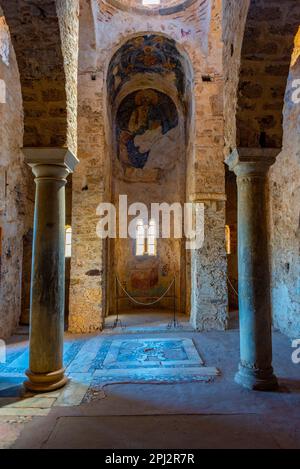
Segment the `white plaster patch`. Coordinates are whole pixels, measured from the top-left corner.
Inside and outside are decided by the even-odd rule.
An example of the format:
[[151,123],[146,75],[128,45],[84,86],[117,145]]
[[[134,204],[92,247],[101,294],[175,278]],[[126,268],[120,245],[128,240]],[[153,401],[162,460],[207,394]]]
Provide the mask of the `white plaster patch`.
[[5,104],[6,102],[6,84],[4,80],[0,79],[0,104]]
[[0,17],[0,57],[4,64],[8,66],[9,66],[10,42],[10,39],[9,30],[4,18],[5,17]]

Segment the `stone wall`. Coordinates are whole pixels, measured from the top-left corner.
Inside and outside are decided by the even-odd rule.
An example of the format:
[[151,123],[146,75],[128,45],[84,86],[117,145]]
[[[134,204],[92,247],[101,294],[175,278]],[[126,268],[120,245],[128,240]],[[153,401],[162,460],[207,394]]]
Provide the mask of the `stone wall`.
[[[181,109],[180,113],[172,99],[167,95],[156,90],[146,88],[129,94],[121,103],[117,116],[129,105],[130,115],[129,123],[127,112],[125,121],[112,123],[115,133],[114,142],[120,147],[120,140],[127,136],[135,142],[140,150],[132,155],[126,150],[126,145],[122,146],[119,152],[111,152],[111,158],[113,162],[112,185],[113,202],[117,208],[119,195],[126,194],[128,198],[128,205],[135,203],[144,203],[148,210],[148,218],[144,221],[145,225],[149,224],[151,217],[151,203],[166,204],[180,203],[182,208],[185,198],[186,183],[185,168],[186,164],[185,131],[185,118]],[[135,250],[135,239],[117,239],[112,242],[112,249],[110,253],[110,311],[114,314],[115,306],[114,298],[115,294],[114,284],[116,275],[122,281],[132,296],[144,296],[141,301],[147,303],[147,297],[159,297],[165,292],[175,277],[176,286],[177,310],[184,311],[185,291],[185,259],[182,252],[183,239],[175,239],[172,226],[170,239],[157,239],[157,254],[153,256],[145,255],[137,256]],[[136,102],[148,97],[153,100],[148,106],[147,126],[144,130],[144,119],[138,119],[141,109],[145,112],[146,106],[136,106]],[[173,309],[173,299],[166,299],[161,301],[156,307],[161,308]],[[135,306],[125,299],[120,301],[120,310],[131,309]],[[159,81],[159,77],[153,76],[153,82],[157,88]],[[168,80],[164,77],[164,85],[166,90]],[[135,157],[128,161],[128,156]],[[173,79],[169,85],[173,86]],[[120,132],[120,128],[127,129]],[[169,294],[174,294],[172,289]]]
[[3,8],[4,14],[10,30],[19,68],[22,90],[24,113],[24,146],[61,146],[66,145],[67,127],[66,96],[66,82],[61,44],[59,23],[57,16],[55,0],[44,2],[40,0],[36,2],[28,2],[24,0],[1,0],[0,4]]
[[[0,104],[0,213],[1,243],[0,307],[0,338],[6,338],[10,336],[18,324],[21,311],[22,287],[22,272],[28,268],[22,264],[24,239],[32,226],[33,211],[34,184],[31,172],[23,162],[23,156],[21,150],[23,138],[23,118],[20,79],[16,59],[5,20],[0,9],[0,79],[6,83],[6,102]],[[27,280],[23,299],[24,309],[28,309],[29,281]]]
[[[203,303],[194,305],[188,297],[187,313],[191,312],[193,325],[197,328],[224,328],[226,324],[227,303],[225,238],[224,234],[225,218],[224,202],[225,185],[223,155],[224,142],[223,115],[223,82],[221,10],[222,2],[215,0],[211,2],[195,2],[187,9],[172,15],[152,16],[150,22],[147,15],[129,14],[102,2],[82,2],[80,25],[79,96],[79,113],[78,126],[80,163],[73,177],[73,252],[71,272],[70,299],[70,330],[74,332],[86,332],[101,329],[105,314],[106,256],[103,244],[96,236],[96,227],[99,220],[95,210],[101,201],[110,199],[110,192],[109,124],[107,118],[105,83],[109,64],[113,55],[128,38],[147,32],[159,33],[175,40],[180,51],[187,59],[191,72],[189,105],[191,109],[187,147],[187,171],[188,189],[185,200],[207,202],[207,233],[209,238],[212,234],[210,226],[216,228],[211,241],[217,245],[212,249],[207,249],[205,254],[199,251],[192,254],[198,266],[212,264],[215,270],[209,269],[201,278]],[[187,290],[196,289],[196,284]],[[192,283],[191,273],[187,275]]]
[[[235,146],[256,147],[281,147],[283,134],[283,150],[270,172],[269,185],[271,254],[272,278],[272,304],[274,325],[290,336],[299,334],[299,182],[299,167],[298,148],[299,144],[298,107],[291,99],[293,79],[299,78],[299,67],[296,63],[297,45],[294,54],[294,64],[290,71],[287,89],[286,82],[289,70],[294,37],[300,22],[300,9],[299,2],[291,1],[246,0],[239,2],[228,0],[223,5],[224,71],[225,75],[225,157]],[[227,207],[228,220],[233,220],[234,201],[229,199]],[[228,179],[228,194],[235,195],[233,176]],[[235,277],[235,271],[229,261],[229,274],[231,279]],[[282,115],[284,100],[285,94],[284,119],[282,125]]]
[[251,0],[223,0],[222,24],[224,48],[223,49],[224,77],[224,108],[225,130],[225,143],[224,156],[227,157],[236,146],[237,128],[236,124],[238,88],[240,77],[241,56],[245,27],[250,1]]
[[[223,15],[222,19],[223,31],[223,40],[224,44],[223,51],[224,75],[224,120],[225,124],[224,133],[225,138],[224,157],[226,158],[237,145],[237,115],[238,89],[240,78],[241,56],[245,28],[250,0],[225,0],[223,3]],[[228,271],[228,287],[229,307],[233,310],[238,308],[238,299],[234,290],[238,291],[237,245],[237,191],[235,174],[226,169],[226,194],[227,198],[226,207],[226,224],[230,227],[231,241],[231,254],[227,255]]]
[[300,334],[300,183],[300,104],[293,101],[292,96],[295,91],[292,81],[300,78],[300,61],[299,57],[300,37],[300,29],[294,49],[298,49],[298,53],[294,55],[293,64],[290,69],[285,98],[283,129],[283,151],[277,158],[275,165],[271,168],[270,177],[271,232],[272,304],[274,325],[290,337],[298,338]]
[[251,0],[243,42],[239,88],[238,90],[239,96],[237,118],[238,123],[237,144],[243,147],[272,147],[281,148],[282,140],[282,113],[284,96],[291,55],[293,47],[293,40],[300,23],[300,7],[299,2],[292,0]]
[[79,0],[56,0],[56,9],[58,17],[60,30],[61,45],[64,63],[64,67],[66,87],[67,113],[67,139],[66,143],[69,149],[76,155],[77,153],[77,112],[78,56],[79,26]]
[[[78,61],[78,0],[27,2],[23,0],[0,0],[4,15],[1,9],[1,32],[0,36],[1,72],[7,85],[7,104],[1,104],[1,170],[1,200],[3,208],[1,212],[2,242],[2,254],[1,311],[8,313],[4,326],[0,324],[0,334],[8,336],[16,326],[19,320],[23,324],[29,323],[31,258],[32,250],[34,193],[35,187],[30,169],[23,164],[23,157],[20,150],[23,146],[68,146],[76,155],[77,147],[77,83]],[[8,26],[12,37],[6,45]]]

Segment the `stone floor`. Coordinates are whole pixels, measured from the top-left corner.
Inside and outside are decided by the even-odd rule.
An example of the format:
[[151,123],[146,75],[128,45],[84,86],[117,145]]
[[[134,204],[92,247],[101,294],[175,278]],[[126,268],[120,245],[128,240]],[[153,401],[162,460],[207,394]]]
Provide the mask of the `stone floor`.
[[[290,340],[279,333],[274,332],[274,366],[281,385],[279,392],[265,393],[247,391],[234,383],[233,378],[237,367],[239,351],[238,331],[196,333],[184,328],[168,330],[166,317],[157,318],[161,322],[155,333],[148,330],[142,332],[142,325],[138,325],[140,332],[133,332],[128,324],[124,330],[106,329],[101,335],[75,336],[66,333],[64,358],[71,381],[63,390],[37,396],[22,393],[23,373],[28,364],[27,335],[16,335],[8,343],[7,363],[0,366],[0,448],[221,448],[300,448],[300,365],[292,364],[291,355],[293,351]],[[197,382],[184,374],[186,370],[196,366],[199,374]],[[145,361],[149,366],[147,371],[155,369],[157,375],[145,380]],[[105,369],[119,373],[109,380],[102,373]],[[176,380],[166,376],[161,382],[158,377],[171,370]],[[221,374],[211,373],[207,380],[204,370],[220,370]],[[142,370],[140,376],[132,378],[131,373],[132,367],[136,370]],[[123,320],[128,322],[133,319],[125,316]],[[124,373],[125,379],[121,379],[120,372]]]

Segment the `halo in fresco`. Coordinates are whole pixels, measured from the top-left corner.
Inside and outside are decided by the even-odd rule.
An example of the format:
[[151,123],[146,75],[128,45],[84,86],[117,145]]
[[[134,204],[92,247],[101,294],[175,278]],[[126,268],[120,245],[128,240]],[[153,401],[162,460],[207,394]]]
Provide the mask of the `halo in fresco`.
[[165,94],[153,89],[147,89],[134,92],[127,96],[121,103],[117,113],[116,124],[116,128],[118,148],[118,158],[124,167],[144,168],[148,160],[150,152],[155,148],[161,147],[167,142],[175,141],[172,137],[173,130],[178,127],[178,115],[176,106],[170,97]]
[[176,86],[180,95],[183,96],[185,87],[184,78],[185,74],[180,55],[173,40],[156,34],[151,34],[136,37],[126,42],[116,53],[113,57],[110,64],[108,74],[108,92],[111,102],[113,102],[124,84],[129,81],[132,76],[136,74],[155,73],[165,76],[173,72],[176,82]]

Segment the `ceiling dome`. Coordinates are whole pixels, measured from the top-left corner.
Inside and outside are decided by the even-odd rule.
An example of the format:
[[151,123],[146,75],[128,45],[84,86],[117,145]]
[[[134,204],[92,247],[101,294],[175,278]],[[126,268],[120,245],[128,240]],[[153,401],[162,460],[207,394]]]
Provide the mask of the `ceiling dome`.
[[158,14],[163,15],[176,13],[187,8],[191,5],[197,2],[199,0],[105,0],[105,3],[109,4],[119,9],[124,10],[147,14]]

